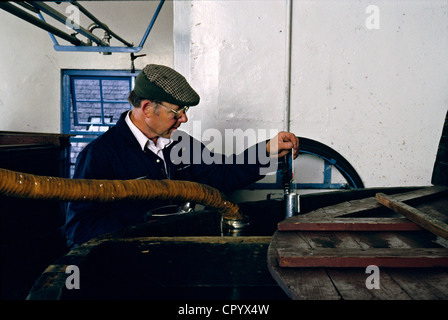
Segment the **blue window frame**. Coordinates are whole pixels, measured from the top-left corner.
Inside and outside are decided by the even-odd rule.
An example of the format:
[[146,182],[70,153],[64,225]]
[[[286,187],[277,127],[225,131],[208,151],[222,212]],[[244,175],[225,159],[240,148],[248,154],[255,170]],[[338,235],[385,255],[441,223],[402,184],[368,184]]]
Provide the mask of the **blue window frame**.
[[71,146],[71,155],[70,164],[72,177],[77,155],[84,147],[87,144],[106,131],[116,123],[122,113],[131,108],[127,100],[128,95],[134,86],[134,81],[139,72],[133,73],[129,71],[107,70],[62,70],[62,102],[61,123],[62,133],[74,135],[70,138]]

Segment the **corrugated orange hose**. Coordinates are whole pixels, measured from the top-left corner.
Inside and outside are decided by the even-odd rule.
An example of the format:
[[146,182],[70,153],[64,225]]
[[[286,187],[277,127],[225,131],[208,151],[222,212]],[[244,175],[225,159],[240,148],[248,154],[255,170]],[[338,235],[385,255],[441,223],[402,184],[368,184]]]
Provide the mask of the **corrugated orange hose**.
[[31,199],[67,201],[91,201],[106,202],[124,200],[152,200],[150,199],[189,201],[211,207],[218,211],[227,219],[243,219],[238,206],[224,199],[218,190],[206,185],[188,181],[164,180],[150,180],[146,179],[136,180],[106,180],[84,179],[73,179],[45,176],[41,176],[13,171],[0,168],[0,194],[8,196]]

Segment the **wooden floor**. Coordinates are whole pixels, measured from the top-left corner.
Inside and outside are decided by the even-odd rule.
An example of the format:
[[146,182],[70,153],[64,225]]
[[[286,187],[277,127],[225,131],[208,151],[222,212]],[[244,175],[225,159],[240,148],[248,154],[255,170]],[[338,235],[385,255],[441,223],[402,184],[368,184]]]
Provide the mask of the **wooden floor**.
[[[405,217],[400,211],[387,208],[374,197],[351,201],[313,211],[307,214],[290,218],[280,223],[268,249],[268,263],[272,276],[292,299],[319,300],[368,300],[372,299],[393,300],[448,300],[448,248],[446,239],[428,230],[434,225],[438,226],[442,235],[448,218],[448,199],[445,188],[425,188],[417,191],[395,195],[392,200],[405,204],[426,215],[426,222],[417,224]],[[365,270],[370,265],[377,266],[377,282],[379,289],[372,288],[371,270]]]

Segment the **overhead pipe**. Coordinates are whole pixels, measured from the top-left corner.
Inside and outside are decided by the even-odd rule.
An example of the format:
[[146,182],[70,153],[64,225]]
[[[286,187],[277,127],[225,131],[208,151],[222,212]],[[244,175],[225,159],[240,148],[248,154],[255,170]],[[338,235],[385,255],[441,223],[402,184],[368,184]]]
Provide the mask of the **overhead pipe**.
[[24,20],[61,38],[77,46],[85,46],[86,44],[80,40],[75,37],[64,32],[60,30],[32,15],[7,2],[0,2],[0,8]]
[[206,185],[190,181],[137,179],[129,180],[74,179],[46,176],[41,176],[8,170],[0,168],[0,195],[37,200],[50,200],[80,202],[92,201],[101,202],[109,202],[123,200],[167,200],[188,201],[201,204],[215,209],[222,214],[223,218],[231,221],[244,220],[238,206],[224,199],[220,192],[216,189]]
[[69,18],[56,10],[47,5],[43,3],[36,2],[32,2],[32,5],[36,8],[44,12],[58,21],[63,23],[81,34],[94,42],[100,46],[109,45],[103,41],[88,30],[80,26],[77,29],[75,26],[71,25],[67,25],[67,21]]
[[96,24],[105,31],[127,46],[129,47],[133,47],[133,44],[128,42],[109,29],[110,28],[99,20],[86,9],[80,4],[76,1],[71,1],[71,3],[79,8],[82,13],[83,13]]
[[[0,7],[9,12],[14,14],[23,19],[49,32],[49,35],[54,44],[54,50],[59,51],[96,52],[107,53],[117,52],[136,53],[141,51],[146,41],[149,34],[152,29],[165,1],[166,0],[160,0],[159,4],[140,42],[139,46],[134,46],[117,35],[90,13],[76,1],[69,1],[77,6],[83,13],[100,25],[98,27],[103,29],[107,33],[125,44],[127,47],[110,46],[106,45],[93,46],[78,39],[75,36],[67,34],[47,23],[38,9],[30,5],[26,4],[27,9],[37,13],[40,19],[28,14],[14,6],[6,3],[0,2],[1,6]],[[55,36],[57,36],[75,45],[73,46],[59,45],[58,41],[56,40]],[[24,2],[19,4],[23,6]]]
[[143,36],[139,45],[139,47],[143,47],[149,34],[152,29],[155,22],[164,4],[165,0],[160,0],[158,7],[156,9],[151,21],[147,28],[144,35]]
[[17,1],[19,2],[15,2],[16,4],[21,6],[35,13],[39,13],[40,11],[31,5],[27,3],[22,1]]

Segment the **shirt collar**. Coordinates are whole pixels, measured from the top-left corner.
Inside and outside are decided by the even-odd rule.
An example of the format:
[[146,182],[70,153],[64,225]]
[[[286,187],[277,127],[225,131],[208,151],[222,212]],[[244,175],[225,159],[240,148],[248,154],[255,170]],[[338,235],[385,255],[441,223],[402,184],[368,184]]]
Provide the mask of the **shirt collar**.
[[138,142],[142,150],[143,150],[147,147],[151,147],[157,149],[157,150],[161,150],[168,146],[168,145],[172,143],[172,140],[167,138],[161,137],[160,136],[157,140],[157,145],[154,144],[152,140],[151,140],[140,131],[130,119],[130,115],[131,111],[129,111],[126,116],[125,120],[128,126]]

